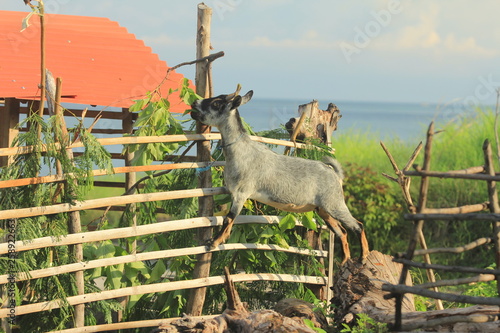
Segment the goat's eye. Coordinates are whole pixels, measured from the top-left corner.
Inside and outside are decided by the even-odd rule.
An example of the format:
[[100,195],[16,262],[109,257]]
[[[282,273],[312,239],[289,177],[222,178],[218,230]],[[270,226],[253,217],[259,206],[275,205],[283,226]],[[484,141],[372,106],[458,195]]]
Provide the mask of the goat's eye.
[[212,107],[218,109],[221,107],[221,102],[219,101],[215,101],[212,103]]

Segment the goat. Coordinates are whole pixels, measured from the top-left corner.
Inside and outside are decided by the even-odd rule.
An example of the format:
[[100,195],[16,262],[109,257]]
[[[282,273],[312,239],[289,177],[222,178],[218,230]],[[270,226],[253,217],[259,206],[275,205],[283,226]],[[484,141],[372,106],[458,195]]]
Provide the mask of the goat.
[[245,202],[249,198],[288,212],[305,212],[316,210],[329,228],[340,238],[344,254],[343,263],[351,257],[346,232],[337,222],[357,233],[361,244],[361,261],[365,259],[369,254],[368,242],[362,224],[353,217],[347,207],[343,197],[342,183],[343,173],[339,163],[331,157],[324,162],[277,154],[264,145],[252,140],[244,128],[237,108],[247,103],[253,97],[253,90],[243,96],[239,95],[240,85],[232,94],[197,100],[191,106],[191,117],[203,124],[219,128],[223,141],[223,150],[226,160],[224,175],[225,184],[232,197],[232,205],[228,214],[224,219],[222,228],[216,236],[207,242],[207,248],[212,249],[225,242],[229,236],[235,219],[241,211]]

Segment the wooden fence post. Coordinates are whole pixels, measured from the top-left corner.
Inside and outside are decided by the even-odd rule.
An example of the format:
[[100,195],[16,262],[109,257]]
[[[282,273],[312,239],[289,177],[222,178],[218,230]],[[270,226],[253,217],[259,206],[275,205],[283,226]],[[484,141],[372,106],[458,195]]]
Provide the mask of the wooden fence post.
[[[418,220],[414,226],[413,232],[405,257],[406,259],[411,260],[413,256],[418,242],[419,243],[425,246],[423,242],[423,231],[424,220]],[[434,133],[434,123],[432,122],[429,126],[427,133],[427,141],[425,147],[424,153],[423,170],[427,171],[430,170],[430,164],[432,141]],[[397,331],[401,330],[402,324],[402,310],[404,293],[397,293],[395,296],[395,330]],[[429,182],[429,177],[422,177],[421,181],[419,198],[418,211],[423,211],[426,205]],[[408,275],[409,267],[410,266],[404,265],[400,277],[399,284],[405,284]],[[437,306],[442,307],[441,301],[437,300]],[[433,276],[433,272],[427,276]]]
[[[69,146],[69,135],[64,118],[60,104],[62,85],[62,80],[58,77],[56,80],[56,87],[55,102],[54,100],[56,118],[61,128],[61,136],[60,140]],[[68,229],[68,234],[81,233],[81,221],[79,211],[69,212]],[[76,328],[84,327],[85,309],[85,304],[75,305],[74,318],[74,324]],[[84,295],[85,291],[84,270],[75,271],[75,282],[78,295]],[[81,242],[80,244],[70,245],[70,252],[76,262],[83,262],[83,246]],[[71,149],[67,149],[66,152],[71,161],[73,158],[73,153]],[[64,170],[59,170],[64,174]],[[76,180],[74,180],[76,186],[77,185]],[[66,185],[66,191],[69,189]]]
[[[487,181],[488,188],[489,200],[489,208],[492,213],[500,213],[500,206],[498,200],[498,194],[495,181]],[[495,176],[494,166],[493,162],[491,145],[488,139],[483,143],[483,148],[485,163],[485,173],[491,176]],[[496,269],[500,269],[500,221],[494,221],[493,224],[493,235],[492,240],[494,244]],[[496,275],[497,287],[497,291],[500,297],[500,276]]]
[[[19,123],[20,103],[19,99],[11,98],[6,98],[4,108],[0,108],[3,114],[2,117],[4,120],[0,121],[0,148],[7,148],[11,146],[13,140],[17,135],[19,131],[16,127]],[[0,166],[7,166],[14,157],[4,156],[0,158]]]
[[[197,51],[196,58],[198,59],[209,56],[210,51],[210,30],[212,9],[201,2],[198,6],[197,35]],[[196,74],[195,79],[196,93],[204,98],[209,97],[211,83],[209,79],[210,61],[196,62]],[[194,316],[198,316],[202,314],[206,293],[206,287],[191,289],[188,300],[186,312]],[[198,255],[196,264],[193,273],[193,279],[208,277],[210,272],[212,253],[209,252]],[[199,141],[197,144],[197,161],[210,161],[211,157],[211,141]],[[213,216],[213,196],[199,197],[199,216]],[[211,169],[200,173],[199,186],[203,188],[212,187],[212,178]],[[203,243],[208,239],[212,237],[212,228],[200,228],[197,233],[199,242]],[[210,127],[197,122],[197,133],[205,134],[211,131]]]

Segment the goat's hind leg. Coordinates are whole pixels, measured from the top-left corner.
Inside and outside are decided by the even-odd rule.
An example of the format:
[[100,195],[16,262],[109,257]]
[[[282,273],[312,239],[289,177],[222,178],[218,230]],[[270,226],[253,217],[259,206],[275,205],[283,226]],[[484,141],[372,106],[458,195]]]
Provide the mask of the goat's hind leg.
[[207,249],[212,250],[221,244],[225,243],[229,237],[234,223],[235,218],[239,215],[243,207],[246,197],[244,199],[233,196],[233,200],[232,205],[230,211],[223,220],[223,224],[221,230],[211,239],[206,242]]
[[330,230],[333,231],[336,236],[340,239],[344,257],[341,263],[342,266],[346,261],[351,258],[350,250],[348,241],[347,237],[347,233],[335,219],[325,211],[322,209],[318,209],[318,213],[320,217],[324,220]]

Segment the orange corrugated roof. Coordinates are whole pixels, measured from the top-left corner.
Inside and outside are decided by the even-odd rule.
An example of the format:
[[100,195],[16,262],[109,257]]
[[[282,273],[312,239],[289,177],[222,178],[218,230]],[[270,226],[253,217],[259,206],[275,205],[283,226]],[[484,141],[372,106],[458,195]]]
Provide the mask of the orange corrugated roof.
[[[166,62],[159,59],[143,41],[137,39],[118,23],[105,18],[46,14],[46,66],[54,76],[63,78],[62,102],[117,107],[129,107],[135,99],[141,98],[149,91],[153,90],[163,79],[168,69]],[[37,16],[31,16],[29,27],[21,33],[22,20],[27,16],[27,12],[0,11],[0,94],[0,98],[34,99],[40,96],[38,86],[40,82],[40,24]],[[173,71],[160,89],[165,98],[171,88],[178,89],[183,76]],[[173,112],[182,112],[188,107],[178,98],[178,92],[169,98]]]

